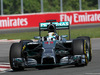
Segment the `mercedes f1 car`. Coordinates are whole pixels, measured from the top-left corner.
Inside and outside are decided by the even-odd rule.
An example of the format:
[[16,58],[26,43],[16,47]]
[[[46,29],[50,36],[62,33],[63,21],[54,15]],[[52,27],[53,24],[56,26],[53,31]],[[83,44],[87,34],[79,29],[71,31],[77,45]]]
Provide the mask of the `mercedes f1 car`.
[[[56,22],[56,20],[48,20],[44,23],[40,23],[39,26],[39,36],[35,36],[34,38],[39,40],[38,41],[26,40],[22,40],[18,43],[13,43],[11,46],[9,54],[10,61],[10,65],[11,67],[14,71],[19,70],[23,70],[28,67],[38,67],[49,66],[62,65],[60,66],[67,65],[84,66],[86,66],[92,59],[91,42],[90,37],[86,36],[82,36],[78,37],[75,39],[71,39],[70,36],[70,24],[67,20],[67,22]],[[69,40],[66,39],[67,36],[68,38],[68,35],[63,35],[59,36],[56,31],[57,30],[65,30],[63,29],[67,29],[69,30]],[[41,31],[47,31],[48,33],[48,35],[43,37],[41,35]]]

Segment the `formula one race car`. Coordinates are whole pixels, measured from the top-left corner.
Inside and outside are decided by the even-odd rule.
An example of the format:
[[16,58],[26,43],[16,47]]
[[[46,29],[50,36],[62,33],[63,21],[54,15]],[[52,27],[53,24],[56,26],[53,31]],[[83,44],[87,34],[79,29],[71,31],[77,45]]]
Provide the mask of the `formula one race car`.
[[[31,67],[36,67],[40,66],[38,67],[49,66],[55,66],[62,65],[60,66],[67,65],[84,66],[85,66],[91,61],[92,57],[91,46],[91,42],[90,37],[86,36],[81,36],[75,39],[71,40],[70,37],[70,25],[68,21],[66,22],[56,22],[56,20],[47,20],[46,23],[40,23],[39,28],[39,36],[36,37],[36,36],[33,38],[38,39],[38,41],[26,40],[22,40],[18,43],[14,43],[11,45],[9,59],[10,57],[10,64],[11,68],[15,71],[17,70],[21,71],[19,70],[24,70],[24,68]],[[64,35],[60,36],[57,34],[56,30],[65,30],[63,29],[68,29],[69,31],[69,40],[66,40],[66,37],[68,37],[68,35]],[[41,37],[41,31],[48,31],[48,35],[43,37]]]

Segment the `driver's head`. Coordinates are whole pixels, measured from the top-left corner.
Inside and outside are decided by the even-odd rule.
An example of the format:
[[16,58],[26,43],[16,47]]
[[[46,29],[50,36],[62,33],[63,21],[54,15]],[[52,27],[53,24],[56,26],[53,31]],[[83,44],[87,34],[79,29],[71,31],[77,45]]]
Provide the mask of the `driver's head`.
[[49,39],[50,38],[56,39],[56,36],[57,34],[53,32],[49,32],[48,35]]
[[49,32],[48,35],[50,37],[56,36],[57,34],[53,32]]

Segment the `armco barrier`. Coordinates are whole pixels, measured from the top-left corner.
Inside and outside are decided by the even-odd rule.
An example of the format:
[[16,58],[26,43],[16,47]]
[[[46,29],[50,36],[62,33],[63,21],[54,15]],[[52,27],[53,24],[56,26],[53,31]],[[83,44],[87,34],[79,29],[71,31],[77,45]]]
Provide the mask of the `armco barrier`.
[[0,16],[0,29],[5,29],[18,28],[22,28],[35,27],[39,27],[39,23],[41,22],[45,22],[47,20],[51,19],[55,19],[59,22],[60,21],[70,21],[70,23],[71,25],[80,24],[96,23],[100,23],[100,12],[99,10],[97,11],[85,11],[79,12],[81,11],[71,12],[66,12],[52,13],[43,13],[33,14],[23,15],[19,15],[13,16],[15,15],[7,16]]

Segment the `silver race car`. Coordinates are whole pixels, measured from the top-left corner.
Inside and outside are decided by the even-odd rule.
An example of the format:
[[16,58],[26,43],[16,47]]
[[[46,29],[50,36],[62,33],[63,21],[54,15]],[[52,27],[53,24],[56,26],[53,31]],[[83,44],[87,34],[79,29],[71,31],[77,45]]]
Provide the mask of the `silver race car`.
[[[22,40],[18,43],[13,43],[11,46],[9,56],[10,60],[10,64],[11,68],[15,71],[18,71],[23,70],[28,67],[37,67],[52,66],[56,66],[61,65],[59,66],[70,65],[81,66],[85,66],[90,62],[92,58],[91,43],[90,37],[86,36],[82,36],[78,37],[75,39],[71,39],[70,36],[71,36],[70,31],[70,25],[69,21],[65,22],[56,22],[56,20],[48,20],[44,23],[40,23],[39,26],[39,36],[35,36],[34,39],[38,39],[38,41],[26,40]],[[69,34],[69,40],[66,39],[67,36],[68,38],[68,35],[62,35],[60,36],[58,35],[56,30],[65,30],[63,29],[68,29]],[[41,35],[41,31],[48,31],[47,36],[42,37]]]

